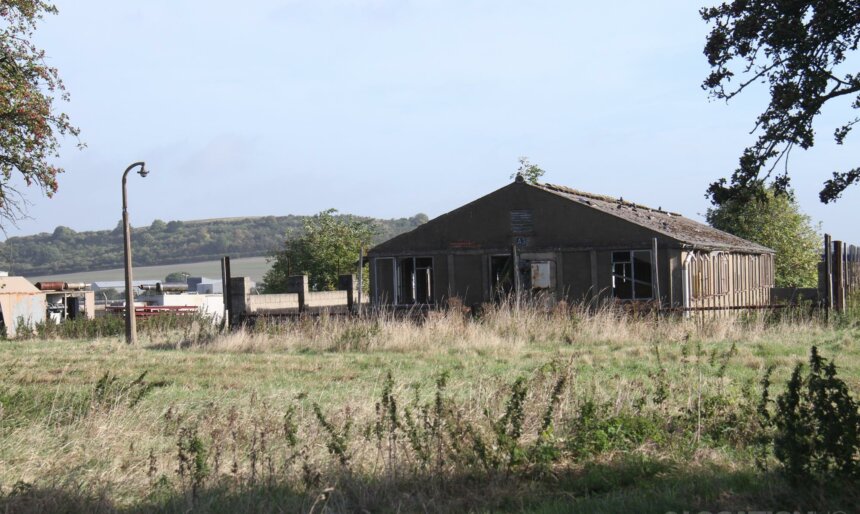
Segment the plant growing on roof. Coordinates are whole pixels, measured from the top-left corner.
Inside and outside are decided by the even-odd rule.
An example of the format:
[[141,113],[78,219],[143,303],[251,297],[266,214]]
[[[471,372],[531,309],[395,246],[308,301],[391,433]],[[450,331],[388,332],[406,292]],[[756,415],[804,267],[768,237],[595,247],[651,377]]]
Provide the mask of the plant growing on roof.
[[521,175],[527,183],[533,184],[537,184],[540,178],[545,174],[545,170],[541,169],[538,165],[531,163],[527,156],[521,156],[519,160],[520,165],[515,173],[512,174],[510,178],[514,179],[517,175]]

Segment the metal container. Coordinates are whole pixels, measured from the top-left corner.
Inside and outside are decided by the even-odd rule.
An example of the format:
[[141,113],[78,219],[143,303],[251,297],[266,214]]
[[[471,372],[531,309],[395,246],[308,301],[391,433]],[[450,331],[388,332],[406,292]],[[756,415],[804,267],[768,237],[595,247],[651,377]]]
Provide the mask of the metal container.
[[60,291],[64,289],[66,283],[55,281],[49,282],[37,282],[35,285],[36,288],[42,291]]

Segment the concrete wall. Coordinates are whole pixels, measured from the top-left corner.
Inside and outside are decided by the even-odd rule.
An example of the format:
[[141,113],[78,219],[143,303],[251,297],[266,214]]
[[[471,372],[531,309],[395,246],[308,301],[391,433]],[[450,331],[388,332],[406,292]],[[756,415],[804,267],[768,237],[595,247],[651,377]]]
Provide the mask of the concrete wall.
[[286,294],[276,294],[252,295],[249,297],[247,306],[244,312],[247,314],[268,314],[283,313],[294,310],[298,310],[299,306],[297,293],[288,293]]
[[[233,277],[231,281],[232,297],[231,304],[233,312],[236,316],[249,315],[263,315],[294,314],[299,311],[300,303],[300,296],[304,297],[305,308],[309,309],[346,308],[348,304],[349,292],[345,290],[316,292],[307,290],[308,284],[307,277],[290,277],[290,283],[289,288],[298,292],[293,292],[278,294],[251,294],[252,288],[252,283],[248,277]],[[361,300],[363,305],[370,303],[370,299],[364,294]],[[358,301],[357,293],[353,290],[353,300],[357,305]]]
[[204,315],[212,318],[214,322],[220,322],[223,316],[224,307],[223,300],[223,295],[219,294],[165,294],[145,297],[145,301],[151,305],[168,306],[192,306],[197,307],[200,313]]

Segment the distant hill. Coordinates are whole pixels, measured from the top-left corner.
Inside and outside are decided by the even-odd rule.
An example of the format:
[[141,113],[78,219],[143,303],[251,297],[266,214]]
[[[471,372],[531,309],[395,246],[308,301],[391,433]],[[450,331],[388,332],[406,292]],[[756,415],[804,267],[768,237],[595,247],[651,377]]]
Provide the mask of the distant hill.
[[[286,238],[301,234],[305,216],[275,216],[164,222],[156,219],[149,227],[132,227],[133,256],[135,265],[146,266],[214,260],[226,255],[236,258],[265,256],[280,248]],[[52,234],[44,233],[23,237],[12,237],[0,244],[0,270],[7,270],[16,275],[34,276],[118,268],[123,265],[122,225],[118,224],[113,230],[77,232],[65,226],[58,226]],[[419,226],[427,221],[427,215],[418,214],[410,218],[388,219],[359,218],[372,222],[377,228],[376,244]]]

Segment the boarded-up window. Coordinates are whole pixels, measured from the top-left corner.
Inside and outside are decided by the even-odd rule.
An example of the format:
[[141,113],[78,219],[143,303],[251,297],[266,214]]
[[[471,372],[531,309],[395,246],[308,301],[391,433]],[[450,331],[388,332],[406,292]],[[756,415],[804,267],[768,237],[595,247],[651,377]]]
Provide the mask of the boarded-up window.
[[533,212],[532,210],[512,210],[510,213],[510,218],[511,230],[513,235],[531,235],[534,229]]

